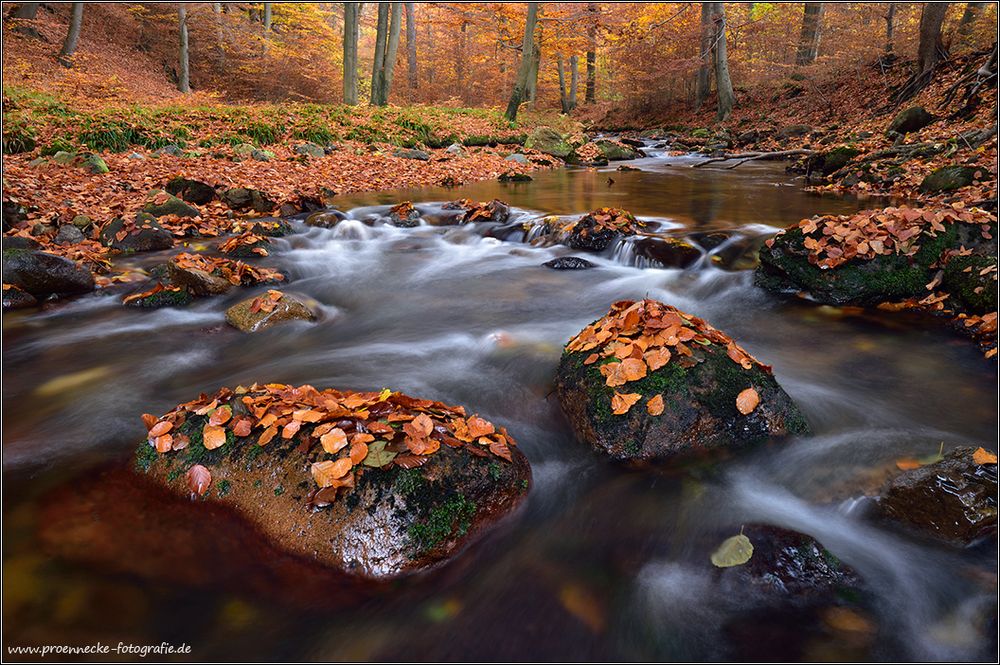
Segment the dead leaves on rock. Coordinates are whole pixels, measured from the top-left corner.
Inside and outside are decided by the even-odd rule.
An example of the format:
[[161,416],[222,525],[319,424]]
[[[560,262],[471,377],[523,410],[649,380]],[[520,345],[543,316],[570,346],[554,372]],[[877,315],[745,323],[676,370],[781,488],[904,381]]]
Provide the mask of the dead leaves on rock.
[[[694,356],[694,348],[715,344],[724,347],[729,358],[747,370],[756,365],[768,371],[768,367],[760,363],[729,337],[703,320],[657,301],[647,299],[642,301],[620,301],[613,304],[609,313],[580,332],[566,344],[567,353],[591,352],[584,360],[585,366],[601,362],[598,368],[608,387],[617,388],[638,381],[674,361],[686,369],[698,363]],[[622,393],[616,390],[612,399],[612,412],[616,415],[626,414],[643,395],[636,393]],[[653,402],[654,396],[647,407],[650,415],[660,415],[663,410],[662,396],[659,402]],[[749,404],[749,394],[745,391],[741,394],[742,404]],[[744,415],[756,408],[759,397]]]
[[[802,231],[809,262],[823,269],[835,268],[853,259],[870,260],[883,255],[895,255],[911,256],[919,252],[921,240],[946,231],[948,225],[959,223],[979,225],[984,238],[991,238],[989,224],[996,221],[996,217],[980,209],[966,209],[962,203],[956,203],[951,206],[934,209],[927,208],[891,207],[861,211],[853,216],[841,215],[826,215],[803,220],[795,227]],[[767,240],[767,247],[773,246],[774,238]]]
[[172,262],[180,268],[188,270],[199,270],[212,275],[220,276],[235,285],[251,286],[267,282],[283,281],[284,275],[272,269],[252,266],[242,261],[234,260],[221,257],[211,257],[203,255],[184,252],[179,254],[172,258]]
[[311,505],[329,504],[337,495],[328,488],[353,488],[357,477],[366,470],[393,465],[408,469],[419,467],[444,446],[462,449],[476,456],[494,456],[510,462],[512,458],[510,447],[516,445],[505,429],[475,415],[467,418],[463,407],[449,406],[439,402],[414,398],[387,390],[363,393],[320,390],[308,385],[296,387],[280,384],[254,385],[249,387],[227,388],[180,405],[159,419],[146,413],[142,419],[147,428],[149,441],[162,454],[181,449],[190,443],[185,435],[179,444],[178,432],[191,416],[207,417],[200,429],[202,445],[208,450],[219,449],[240,439],[251,439],[245,445],[266,446],[276,439],[297,443],[296,449],[311,459],[310,471],[324,497]]
[[576,235],[583,238],[605,232],[612,232],[624,235],[633,235],[645,228],[646,224],[635,218],[628,210],[604,207],[593,211],[562,228],[563,234]]
[[248,231],[241,234],[231,237],[219,245],[218,250],[227,254],[231,254],[238,251],[246,251],[261,256],[268,256],[268,250],[263,246],[270,243],[269,237]]

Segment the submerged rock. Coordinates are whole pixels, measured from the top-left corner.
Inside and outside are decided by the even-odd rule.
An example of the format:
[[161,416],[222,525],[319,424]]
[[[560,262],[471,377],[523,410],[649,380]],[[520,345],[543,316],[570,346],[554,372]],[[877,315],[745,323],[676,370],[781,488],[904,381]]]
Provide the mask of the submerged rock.
[[93,275],[88,271],[67,258],[39,251],[23,249],[3,249],[3,282],[17,287],[35,297],[42,298],[55,294],[60,295],[78,294],[92,291],[95,287]]
[[3,294],[2,305],[4,311],[20,309],[32,307],[38,304],[36,298],[30,294],[16,286],[4,283],[3,288]]
[[717,452],[774,437],[804,433],[809,429],[800,411],[776,381],[769,368],[754,359],[727,336],[701,320],[655,300],[615,302],[609,313],[568,342],[558,366],[555,391],[577,437],[613,459],[633,461],[664,461],[695,454]]
[[101,229],[100,238],[103,245],[122,252],[136,252],[155,251],[169,249],[174,246],[174,239],[172,234],[161,226],[151,214],[141,212],[136,215],[135,221],[128,223],[122,218],[115,218]]
[[198,296],[206,296],[224,294],[234,286],[231,282],[223,277],[195,267],[180,265],[172,260],[169,264],[169,276],[172,283],[185,289],[193,295]]
[[268,328],[280,322],[294,320],[314,320],[316,315],[309,306],[293,296],[276,290],[270,290],[267,294],[242,301],[226,310],[226,319],[229,324],[244,332],[252,333]]
[[542,266],[557,270],[579,270],[593,268],[597,265],[583,258],[572,256],[566,256],[550,260],[542,264]]
[[607,139],[597,139],[592,142],[600,151],[604,158],[610,161],[616,161],[637,159],[640,155],[636,149],[620,142]]
[[517,507],[530,488],[530,466],[505,431],[478,417],[466,418],[464,409],[393,393],[353,393],[271,384],[219,391],[183,405],[159,419],[147,417],[150,434],[136,452],[136,466],[148,479],[179,497],[200,497],[198,509],[211,515],[221,510],[233,513],[257,529],[273,548],[354,578],[382,581],[421,571],[452,558],[475,537]]
[[997,467],[995,454],[990,463],[976,458],[976,451],[970,447],[957,447],[936,463],[905,471],[887,483],[877,505],[884,516],[918,531],[953,544],[964,546],[997,533]]
[[388,211],[387,216],[389,223],[396,227],[405,228],[412,228],[419,225],[421,217],[420,213],[410,201],[404,201],[394,206]]

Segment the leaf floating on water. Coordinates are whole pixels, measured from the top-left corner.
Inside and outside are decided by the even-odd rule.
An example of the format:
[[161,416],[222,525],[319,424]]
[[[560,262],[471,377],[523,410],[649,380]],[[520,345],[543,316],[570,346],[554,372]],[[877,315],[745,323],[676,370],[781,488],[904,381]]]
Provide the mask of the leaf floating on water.
[[715,552],[711,556],[711,562],[717,567],[723,568],[736,566],[745,564],[751,559],[754,549],[752,544],[748,538],[743,534],[739,534],[725,540]]
[[606,625],[605,612],[601,603],[589,590],[579,585],[571,583],[563,586],[559,593],[560,602],[566,610],[590,628],[592,632],[599,633],[603,631]]
[[657,395],[647,401],[646,405],[648,413],[653,416],[658,416],[662,414],[664,410],[664,401],[662,395]]
[[736,399],[736,406],[739,412],[744,415],[748,415],[753,412],[760,402],[759,396],[755,389],[751,387],[740,392]]
[[901,470],[910,470],[919,468],[922,466],[921,462],[913,458],[902,458],[896,461],[896,467]]
[[38,397],[51,397],[63,392],[67,392],[79,389],[88,384],[99,380],[110,374],[110,367],[103,366],[85,370],[78,372],[57,377],[46,382],[37,388],[34,392]]
[[192,497],[204,495],[210,486],[212,479],[210,471],[205,467],[197,463],[189,469],[186,475],[187,484],[192,494]]
[[979,447],[973,454],[973,460],[977,465],[996,464],[998,463],[997,455],[988,451],[981,447]]

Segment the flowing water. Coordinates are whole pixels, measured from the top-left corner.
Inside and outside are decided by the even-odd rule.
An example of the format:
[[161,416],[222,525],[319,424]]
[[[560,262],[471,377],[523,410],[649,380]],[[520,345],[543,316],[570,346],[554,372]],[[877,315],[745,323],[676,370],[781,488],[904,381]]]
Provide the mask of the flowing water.
[[[693,159],[656,154],[629,164],[641,170],[567,169],[535,174],[534,182],[353,195],[340,203],[349,218],[332,229],[308,228],[278,241],[266,263],[291,274],[287,290],[317,301],[321,319],[244,335],[224,325],[224,308],[256,292],[243,289],[181,309],[123,310],[119,295],[95,294],[41,311],[3,315],[4,613],[7,645],[130,641],[145,644],[188,642],[199,659],[673,660],[742,658],[869,659],[985,659],[992,647],[982,618],[995,594],[995,555],[989,545],[959,552],[932,545],[867,519],[861,498],[899,457],[933,454],[941,445],[989,444],[996,436],[995,371],[970,344],[932,325],[785,300],[754,288],[746,259],[763,238],[801,218],[821,212],[849,213],[867,202],[810,195],[777,165],[752,163],[735,170],[689,168]],[[508,427],[533,465],[534,487],[524,508],[452,565],[346,610],[286,606],[273,599],[125,576],[49,556],[37,541],[40,508],[56,488],[71,488],[103,466],[126,462],[144,432],[139,413],[161,413],[203,391],[256,381],[374,390],[386,387],[466,407]],[[806,413],[815,434],[742,454],[714,465],[674,474],[629,471],[611,464],[574,440],[550,390],[562,344],[617,299],[653,297],[708,319],[774,368],[775,376]],[[768,523],[810,534],[864,577],[871,594],[861,624],[845,629],[785,613],[755,616],[748,599],[720,593],[695,544],[731,535],[749,523]],[[729,237],[687,269],[665,268],[624,243],[595,258],[596,269],[556,272],[540,265],[569,249],[521,242],[522,233],[487,224],[401,228],[370,223],[391,204],[408,199],[432,219],[443,201],[505,199],[528,229],[546,215],[578,215],[603,205],[627,208],[663,233],[696,239],[717,230]],[[122,261],[147,268],[165,257],[146,255]]]

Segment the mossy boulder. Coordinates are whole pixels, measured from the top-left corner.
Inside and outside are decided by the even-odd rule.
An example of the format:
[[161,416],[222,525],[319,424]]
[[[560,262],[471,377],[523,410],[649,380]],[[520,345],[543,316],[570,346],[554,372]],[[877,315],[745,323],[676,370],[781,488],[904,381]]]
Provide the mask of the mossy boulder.
[[[316,315],[310,306],[290,294],[272,291],[269,294],[247,299],[230,307],[226,312],[226,321],[231,325],[244,332],[250,333],[260,331],[282,322],[294,320],[303,320],[310,321],[315,319]],[[270,298],[270,294],[278,295]]]
[[776,133],[776,137],[779,139],[798,138],[806,136],[813,132],[813,127],[803,124],[794,124],[780,128]]
[[571,156],[575,148],[568,139],[556,130],[550,127],[544,126],[536,128],[530,132],[527,139],[524,144],[525,148],[531,149],[563,159],[566,159]]
[[897,254],[884,254],[868,260],[856,258],[833,269],[823,269],[809,262],[809,252],[804,245],[804,233],[797,226],[775,237],[771,246],[761,247],[759,254],[760,263],[755,272],[754,283],[769,290],[790,293],[805,291],[818,302],[836,305],[852,304],[866,305],[908,298],[926,291],[925,287],[932,279],[936,270],[931,268],[938,260],[945,249],[955,246],[960,224],[950,224],[935,237],[922,237],[919,251],[909,257]]
[[983,314],[997,310],[997,256],[976,253],[966,256],[954,256],[950,258],[945,269],[941,288],[960,300],[969,311],[978,314]]
[[860,154],[860,150],[851,146],[840,146],[828,151],[811,156],[807,163],[809,170],[814,172],[819,171],[823,176],[828,176],[843,168],[856,156]]
[[217,195],[215,189],[206,183],[196,180],[180,177],[170,179],[166,186],[166,191],[173,196],[178,197],[184,201],[198,205],[205,205],[216,199]]
[[[609,315],[588,327],[566,346],[557,370],[556,389],[561,405],[577,437],[598,451],[620,461],[659,462],[725,451],[776,437],[808,432],[808,426],[801,412],[775,380],[769,368],[753,360],[733,342],[701,320],[655,301],[642,301],[637,322],[629,313],[635,302],[615,303]],[[631,355],[622,362],[608,355],[594,361],[594,356],[614,351],[615,345],[628,344],[651,347],[659,333],[671,339],[665,343],[669,361],[655,369],[648,359],[640,377],[613,387],[601,366],[636,361]],[[616,330],[616,319],[629,328],[598,346],[576,350],[579,340],[593,331]],[[620,413],[619,395],[638,395],[628,412]],[[751,389],[757,398],[751,410],[737,402]],[[653,404],[661,401],[658,414]],[[666,312],[654,317],[650,312]]]
[[949,452],[939,462],[903,472],[888,482],[881,493],[878,505],[882,515],[926,535],[957,545],[964,546],[997,533],[997,463],[979,463],[972,447],[958,447]]
[[141,212],[136,215],[134,223],[128,224],[121,218],[115,218],[101,229],[100,235],[101,243],[110,248],[123,252],[139,252],[164,250],[172,248],[174,244],[173,235],[159,224],[152,214]]
[[324,228],[331,228],[335,226],[341,221],[347,219],[347,215],[341,211],[337,210],[325,210],[311,214],[306,218],[305,223],[307,226]]
[[895,133],[904,134],[918,131],[930,124],[934,121],[934,117],[922,107],[918,106],[914,106],[901,111],[896,115],[890,123],[887,129],[887,133]]
[[231,208],[241,211],[251,209],[257,212],[270,212],[274,210],[278,204],[269,198],[267,194],[259,190],[247,188],[238,187],[226,190],[221,196],[221,200]]
[[[209,414],[186,413],[184,421],[172,430],[172,439],[187,438],[186,447],[160,454],[146,439],[139,444],[134,463],[138,473],[186,502],[193,492],[186,474],[197,464],[211,475],[197,502],[209,516],[222,510],[250,523],[275,549],[355,578],[377,581],[391,580],[441,564],[519,505],[530,487],[531,471],[526,457],[514,446],[508,447],[509,461],[490,453],[476,442],[466,445],[441,444],[434,452],[419,456],[409,453],[407,464],[395,464],[397,453],[371,453],[376,443],[354,464],[349,485],[320,488],[312,465],[339,454],[325,452],[308,421],[295,434],[275,436],[266,446],[259,445],[260,432],[238,437],[233,423],[245,417],[256,423],[242,396],[229,391]],[[341,415],[322,421],[344,428],[350,437],[367,431],[367,424],[400,412],[400,405],[435,404],[396,393],[383,402],[373,393],[367,417],[355,416],[350,408],[334,407]],[[212,449],[207,448],[206,423],[220,409],[230,409],[232,416]],[[310,417],[324,418],[332,401],[310,408]],[[394,445],[405,451],[400,430]],[[249,399],[261,393],[257,386],[249,388]],[[447,423],[450,416],[434,422]]]
[[610,161],[632,160],[637,158],[641,155],[636,149],[631,146],[615,141],[608,139],[597,139],[592,142],[600,151],[604,158]]
[[307,142],[294,146],[293,150],[296,154],[314,158],[317,158],[325,156],[325,150],[320,146],[314,143],[308,142]]
[[219,295],[225,293],[234,286],[229,280],[201,269],[187,266],[179,266],[176,262],[170,261],[168,269],[171,283],[184,288],[194,296],[204,296]]
[[3,311],[21,309],[31,307],[37,305],[37,299],[30,294],[16,286],[9,284],[3,284],[3,296],[2,301]]
[[628,211],[612,208],[602,208],[591,212],[567,226],[552,230],[562,243],[573,249],[597,252],[602,252],[622,237],[635,235],[644,225]]
[[81,156],[77,163],[82,168],[93,174],[99,174],[108,173],[109,169],[103,158],[96,154],[91,153]]
[[971,185],[977,180],[985,177],[985,170],[978,168],[959,165],[940,167],[924,178],[919,187],[922,193],[929,194],[956,190]]
[[147,202],[142,209],[143,212],[155,218],[170,215],[181,217],[188,217],[192,218],[201,216],[200,211],[179,198],[162,190],[153,190],[149,195]]
[[156,309],[166,307],[185,307],[193,302],[194,297],[185,287],[169,284],[165,285],[161,282],[154,279],[144,284],[140,289],[124,298],[123,303],[124,307],[143,309]]
[[66,295],[83,293],[91,291],[95,288],[94,278],[90,271],[86,270],[67,258],[39,251],[24,249],[3,249],[3,282],[15,286],[37,298],[43,298],[53,295]]

